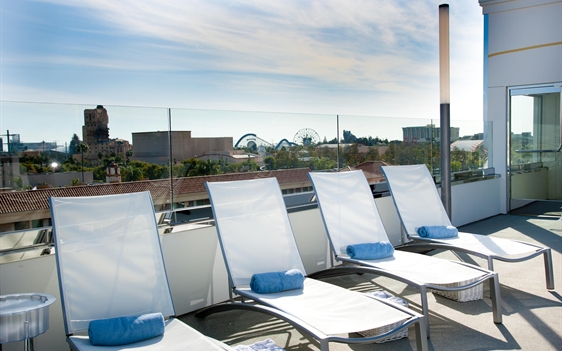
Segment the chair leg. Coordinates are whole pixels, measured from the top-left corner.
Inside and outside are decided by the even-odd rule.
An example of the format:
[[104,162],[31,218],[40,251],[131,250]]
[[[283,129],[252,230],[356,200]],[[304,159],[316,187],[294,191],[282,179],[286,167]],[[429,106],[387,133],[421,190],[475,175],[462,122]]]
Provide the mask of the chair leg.
[[427,286],[423,285],[422,285],[420,286],[419,286],[421,302],[422,313],[425,318],[426,330],[426,334],[428,339],[430,337],[429,312],[427,294]]
[[416,345],[416,349],[419,351],[427,351],[428,349],[428,339],[429,335],[426,332],[428,329],[429,322],[426,316],[422,316],[419,320],[415,325]]
[[329,341],[325,339],[321,339],[319,340],[320,344],[320,350],[323,351],[329,351]]
[[[488,266],[488,270],[493,271],[493,258],[490,256],[487,257]],[[492,292],[494,287],[493,286],[495,283],[493,279],[490,279],[489,283],[490,293],[490,297],[493,301],[493,294]]]
[[502,313],[501,308],[502,302],[501,298],[500,289],[499,277],[498,273],[494,273],[493,277],[490,280],[490,292],[492,303],[493,321],[497,324],[502,324]]
[[548,248],[543,252],[544,258],[546,281],[547,289],[550,290],[555,290],[554,277],[552,262],[552,259],[551,250],[552,249]]

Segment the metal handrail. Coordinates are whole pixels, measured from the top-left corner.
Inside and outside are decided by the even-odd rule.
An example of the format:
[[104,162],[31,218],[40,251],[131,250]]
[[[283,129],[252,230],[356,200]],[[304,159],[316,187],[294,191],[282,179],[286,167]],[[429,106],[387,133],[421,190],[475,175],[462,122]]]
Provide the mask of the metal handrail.
[[557,149],[553,149],[535,150],[515,150],[515,152],[520,153],[554,153],[562,151],[562,145],[561,143]]

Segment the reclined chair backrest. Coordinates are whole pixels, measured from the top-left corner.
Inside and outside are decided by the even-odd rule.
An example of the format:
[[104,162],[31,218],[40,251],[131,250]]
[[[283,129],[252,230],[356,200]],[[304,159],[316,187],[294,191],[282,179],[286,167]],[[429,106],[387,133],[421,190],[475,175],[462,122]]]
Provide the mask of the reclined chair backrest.
[[[228,182],[210,182],[206,183],[209,195],[213,204],[214,219],[222,219],[216,223],[222,250],[233,287],[249,285],[251,277],[254,273],[260,273],[298,269],[305,274],[305,270],[294,237],[280,189],[276,178],[263,178],[265,179]],[[276,235],[267,235],[274,232]]]
[[450,226],[451,222],[444,208],[432,177],[426,165],[420,165],[394,166],[382,166],[381,168],[388,182],[390,190],[401,220],[408,235],[416,235],[416,228],[422,225],[427,226]]
[[[315,190],[328,235],[335,254],[345,253],[345,248],[349,245],[361,243],[370,243],[378,241],[389,241],[368,183],[362,170],[336,173],[310,172],[309,176]],[[350,223],[353,223],[351,231]]]
[[91,320],[159,312],[165,317],[176,315],[166,274],[152,201],[149,192],[141,192],[107,196],[50,198],[51,215],[53,224],[59,282],[65,327],[67,335],[86,330]]

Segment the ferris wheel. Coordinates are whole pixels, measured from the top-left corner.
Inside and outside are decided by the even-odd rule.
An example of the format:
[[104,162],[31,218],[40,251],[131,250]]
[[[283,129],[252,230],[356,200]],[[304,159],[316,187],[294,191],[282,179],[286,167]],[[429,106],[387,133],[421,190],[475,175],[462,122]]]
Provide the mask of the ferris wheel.
[[310,145],[319,143],[320,139],[320,138],[317,132],[312,129],[308,128],[303,128],[296,133],[294,137],[294,142],[301,145],[308,146]]

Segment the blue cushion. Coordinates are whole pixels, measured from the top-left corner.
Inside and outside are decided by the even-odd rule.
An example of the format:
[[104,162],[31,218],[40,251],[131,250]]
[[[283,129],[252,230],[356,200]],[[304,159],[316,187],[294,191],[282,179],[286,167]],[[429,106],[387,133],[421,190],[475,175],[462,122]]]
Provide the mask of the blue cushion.
[[386,241],[380,241],[382,242],[370,243],[365,243],[349,245],[347,246],[346,251],[350,258],[367,260],[378,259],[384,258],[392,256],[394,252],[394,248],[390,242]]
[[129,344],[158,336],[164,334],[165,328],[165,324],[164,319],[161,313],[152,313],[138,316],[120,317],[97,320],[92,320],[89,324],[88,332],[90,343],[95,346],[113,346]]
[[417,232],[420,237],[429,238],[443,238],[458,237],[458,231],[456,227],[452,226],[422,226],[417,229]]
[[250,287],[252,291],[262,294],[273,293],[296,289],[302,289],[304,282],[304,275],[300,270],[296,269],[286,271],[261,273],[252,275],[250,283]]

